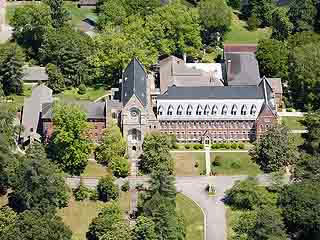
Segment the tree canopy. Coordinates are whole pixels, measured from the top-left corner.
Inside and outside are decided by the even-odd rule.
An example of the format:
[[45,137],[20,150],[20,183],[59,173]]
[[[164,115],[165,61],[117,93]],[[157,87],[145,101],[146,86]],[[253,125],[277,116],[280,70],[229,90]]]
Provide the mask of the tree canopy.
[[87,165],[89,155],[92,150],[92,144],[88,136],[89,125],[87,121],[86,113],[78,106],[69,104],[65,105],[59,104],[55,104],[53,111],[53,123],[54,131],[48,146],[48,152],[49,158],[55,162],[66,172],[72,175],[80,175],[84,170]]
[[302,124],[306,127],[307,133],[303,134],[304,141],[303,146],[302,146],[305,151],[310,154],[320,154],[320,110],[316,112],[310,112],[306,114],[304,120],[303,118]]
[[293,24],[291,23],[287,14],[287,10],[284,8],[278,8],[276,9],[275,9],[272,15],[272,38],[280,41],[284,41],[288,39],[293,30]]
[[156,239],[155,226],[154,222],[150,218],[143,216],[139,216],[137,219],[136,224],[133,230],[133,240],[152,240]]

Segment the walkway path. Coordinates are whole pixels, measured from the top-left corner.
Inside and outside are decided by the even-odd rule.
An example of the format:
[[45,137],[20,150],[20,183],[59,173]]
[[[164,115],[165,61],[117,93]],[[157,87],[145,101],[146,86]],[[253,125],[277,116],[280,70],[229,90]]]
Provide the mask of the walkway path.
[[[226,152],[233,152],[238,153],[247,152],[250,150],[209,150],[208,152],[219,152],[217,153],[221,152],[219,153]],[[177,153],[181,152],[180,153],[184,152],[188,153],[197,152],[206,152],[208,151],[206,150],[194,150],[196,151],[189,150],[191,151],[187,150],[174,150],[169,152],[173,153]]]
[[303,117],[305,113],[303,112],[278,112],[278,115],[281,117]]
[[[176,183],[177,191],[181,192],[194,201],[200,206],[205,214],[205,240],[226,240],[227,235],[226,232],[227,230],[225,214],[225,209],[223,201],[224,196],[224,192],[232,187],[235,181],[244,179],[248,176],[200,176],[196,177],[176,177]],[[130,186],[133,188],[138,184],[146,184],[150,177],[143,176],[139,177],[129,177]],[[83,178],[83,183],[87,186],[91,188],[95,187],[98,182],[98,178]],[[216,190],[216,195],[210,198],[205,190],[206,184],[213,184]],[[80,181],[78,177],[66,179],[67,184],[71,187],[77,187]],[[267,184],[271,181],[267,175],[260,175],[258,178],[260,183]]]
[[206,169],[206,176],[209,176],[211,171],[211,167],[210,154],[210,147],[205,147],[205,153]]

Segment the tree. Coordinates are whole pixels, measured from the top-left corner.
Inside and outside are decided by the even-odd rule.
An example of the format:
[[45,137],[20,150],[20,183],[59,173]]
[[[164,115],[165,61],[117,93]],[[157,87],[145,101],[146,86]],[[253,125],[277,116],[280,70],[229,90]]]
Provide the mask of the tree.
[[86,113],[81,110],[79,106],[73,105],[65,105],[55,104],[53,111],[53,123],[54,131],[48,147],[49,158],[56,162],[64,171],[73,175],[80,175],[84,170],[87,165],[89,156],[92,150],[92,145],[87,133],[88,133],[89,127],[87,120]]
[[63,175],[57,168],[56,166],[47,159],[44,149],[40,144],[34,143],[30,149],[26,153],[25,159],[16,167],[14,178],[11,185],[13,191],[9,196],[9,204],[15,209],[20,212],[25,210],[36,209],[42,213],[50,212],[54,212],[56,208],[61,208],[67,206],[69,196]]
[[201,0],[199,5],[199,9],[200,19],[202,24],[204,39],[208,45],[210,41],[214,40],[214,35],[218,33],[223,36],[229,29],[231,25],[232,15],[231,9],[227,5],[225,0]]
[[259,65],[260,72],[262,76],[271,77],[279,77],[283,79],[288,79],[288,61],[289,51],[286,43],[273,39],[266,39],[264,40],[260,40],[257,48],[256,55]]
[[151,32],[151,37],[149,40],[159,53],[158,55],[171,55],[182,56],[186,54],[194,58],[198,58],[200,54],[199,50],[202,46],[201,38],[199,13],[198,13],[197,9],[190,9],[179,1],[171,1],[171,2],[158,9],[154,14],[146,18],[146,30]]
[[112,159],[110,166],[115,177],[120,177],[124,178],[128,176],[129,174],[129,168],[130,168],[129,164],[128,159],[124,157],[117,156]]
[[291,164],[295,163],[297,153],[295,143],[294,145],[294,140],[290,134],[288,128],[283,125],[276,124],[267,130],[260,140],[254,143],[254,147],[249,153],[253,160],[257,162],[262,170],[267,173],[278,171]]
[[65,87],[64,78],[61,72],[57,66],[53,64],[49,63],[46,67],[46,71],[48,75],[48,87],[52,89],[54,91],[52,92],[58,93],[64,90]]
[[152,240],[156,239],[155,226],[154,222],[150,218],[143,216],[139,216],[137,219],[136,224],[133,230],[133,239],[136,240]]
[[8,231],[2,239],[10,239],[23,240],[27,239],[38,240],[72,240],[72,233],[70,229],[66,226],[64,224],[61,218],[57,216],[51,214],[45,213],[43,214],[37,211],[31,211],[27,210],[27,211],[17,215],[16,219],[14,223],[14,227]]
[[300,46],[295,48],[291,53],[289,64],[289,77],[288,86],[292,94],[291,94],[295,105],[298,109],[302,109],[315,110],[320,109],[320,98],[319,94],[320,84],[320,64],[318,60],[320,56],[320,52],[319,43],[309,43],[309,44]]
[[100,178],[97,186],[97,190],[99,197],[100,200],[106,202],[112,200],[116,200],[119,196],[119,187],[114,183],[114,179],[112,176],[108,176],[107,174],[107,176]]
[[271,24],[272,16],[272,14],[275,8],[275,4],[273,0],[250,0],[249,2],[248,0],[248,5],[244,5],[244,9],[242,10],[245,16],[248,18],[254,15],[258,18],[260,22],[263,27],[272,25]]
[[304,141],[304,145],[303,143],[302,147],[307,153],[312,154],[320,154],[320,110],[316,112],[309,112],[302,121],[302,124],[306,127],[307,133],[303,134]]
[[17,215],[12,209],[6,206],[1,208],[0,209],[0,239],[5,239],[4,237],[8,235],[8,234],[12,232],[15,226]]
[[2,140],[8,144],[10,148],[14,148],[15,144],[16,134],[18,134],[18,130],[19,130],[15,124],[15,117],[16,109],[11,107],[6,104],[0,104],[0,133],[2,136],[1,140]]
[[291,2],[288,13],[290,21],[293,23],[294,28],[294,32],[311,31],[313,31],[315,24],[316,14],[317,16],[317,10],[316,6],[317,2],[316,0],[295,0]]
[[274,39],[281,41],[286,41],[292,32],[293,28],[293,24],[291,23],[287,14],[287,10],[284,8],[278,8],[273,12],[272,17],[272,33],[271,37]]
[[50,15],[50,11],[49,7],[45,4],[35,4],[31,5],[19,6],[15,9],[12,19],[10,20],[10,24],[14,29],[15,37],[18,43],[28,50],[27,51],[29,56],[38,60],[39,58],[38,51],[42,44],[44,35],[48,30],[52,28],[52,20]]
[[96,148],[96,157],[97,161],[101,164],[108,165],[114,158],[119,157],[123,157],[126,151],[127,146],[125,141],[118,126],[116,124],[112,123],[104,130],[102,141],[100,145]]
[[241,6],[241,0],[228,0],[227,3],[229,6],[236,10],[240,10]]
[[298,182],[304,180],[320,181],[320,156],[319,154],[311,155],[307,154],[303,154],[299,159],[295,165],[294,168],[293,176],[294,180]]
[[143,144],[143,156],[140,162],[140,166],[143,171],[147,172],[151,172],[156,169],[160,168],[162,166],[166,166],[170,173],[174,172],[173,171],[173,161],[172,157],[170,153],[170,140],[166,135],[157,133],[153,133],[145,136]]
[[279,199],[279,204],[283,211],[283,214],[288,231],[299,239],[316,239],[320,232],[320,200],[319,183],[317,182],[304,181],[302,182],[296,183],[286,186],[280,194]]
[[156,12],[161,5],[161,1],[157,0],[147,0],[149,1],[141,0],[125,0],[125,3],[127,7],[129,14],[129,15],[133,15],[138,14],[142,16],[152,15],[152,14]]
[[24,62],[24,54],[21,48],[17,44],[13,43],[7,43],[0,45],[0,81],[3,87],[3,92],[4,90],[5,95],[15,94],[20,95],[23,93],[23,84],[22,80],[23,74],[23,69],[22,69]]
[[83,34],[78,31],[74,30],[71,26],[67,26],[57,29],[52,29],[46,32],[43,42],[39,50],[40,58],[40,62],[44,65],[51,63],[55,65],[59,68],[65,79],[65,84],[68,86],[73,86],[77,87],[82,83],[88,83],[90,80],[88,75],[89,69],[87,60],[90,56],[92,52],[92,40],[90,37]]
[[69,16],[67,10],[65,9],[63,0],[46,0],[46,2],[50,8],[50,13],[52,20],[52,25],[56,28],[60,28],[69,20]]
[[105,205],[96,218],[93,219],[89,226],[89,229],[86,235],[88,240],[97,240],[101,239],[108,240],[113,240],[130,239],[128,232],[129,226],[125,221],[121,210],[118,202],[112,201]]
[[99,29],[103,30],[102,29],[109,24],[119,25],[123,24],[122,23],[128,15],[125,6],[124,0],[120,0],[116,2],[112,0],[107,0],[102,2],[104,3],[100,6],[98,3],[99,1],[97,3],[97,8],[99,13],[97,25]]
[[274,194],[267,191],[265,187],[259,186],[257,180],[254,178],[249,178],[242,181],[238,181],[234,184],[232,188],[226,192],[228,204],[235,207],[239,209],[249,210],[253,210],[265,205],[271,206],[276,204],[276,198]]

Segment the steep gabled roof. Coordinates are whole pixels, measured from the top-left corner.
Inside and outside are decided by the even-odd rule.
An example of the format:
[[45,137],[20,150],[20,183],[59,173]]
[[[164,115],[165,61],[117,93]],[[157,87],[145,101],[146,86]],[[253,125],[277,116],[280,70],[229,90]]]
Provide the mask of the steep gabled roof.
[[136,96],[144,107],[147,105],[147,75],[142,64],[137,60],[139,59],[134,58],[129,64],[123,74],[122,85],[122,100],[123,106],[125,106],[134,94]]

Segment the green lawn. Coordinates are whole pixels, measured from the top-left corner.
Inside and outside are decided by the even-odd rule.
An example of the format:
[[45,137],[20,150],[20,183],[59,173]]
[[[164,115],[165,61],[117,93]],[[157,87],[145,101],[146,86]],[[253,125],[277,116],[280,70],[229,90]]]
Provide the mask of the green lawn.
[[291,136],[293,136],[295,145],[298,146],[302,145],[304,142],[304,140],[301,133],[291,133]]
[[[173,157],[175,160],[175,164],[176,176],[198,176],[203,172],[205,171],[205,153],[203,152],[174,152],[176,153],[172,153]],[[199,167],[195,167],[197,161]]]
[[[61,216],[65,224],[69,226],[73,233],[73,240],[84,240],[86,239],[85,235],[88,230],[88,227],[94,217],[95,218],[97,216],[101,208],[103,207],[104,203],[99,201],[76,201],[73,199],[71,199],[68,207],[58,210],[58,215]],[[127,193],[121,192],[120,206],[124,212],[128,211],[130,199],[130,194],[128,191]]]
[[202,212],[200,208],[190,199],[184,195],[182,194],[178,194],[176,200],[177,198],[176,204],[178,213],[182,214],[184,217],[186,225],[186,240],[203,240],[204,238],[204,217]]
[[58,94],[54,96],[58,98],[61,100],[67,100],[65,101],[72,100],[84,100],[93,101],[104,95],[108,94],[110,91],[105,90],[103,87],[96,88],[92,88],[88,87],[86,93],[82,95],[81,96],[78,92],[78,89],[74,88],[70,89],[71,90],[66,90],[63,92],[59,94]]
[[294,130],[304,130],[305,128],[301,123],[300,121],[303,120],[303,117],[281,117],[281,121],[286,124],[289,128],[289,129]]
[[71,18],[71,23],[75,26],[79,24],[84,19],[88,16],[96,16],[95,9],[85,8],[79,8],[77,7],[77,3],[67,2],[66,1],[65,5],[67,9],[71,15],[72,19]]
[[84,172],[81,176],[86,177],[101,177],[110,174],[110,173],[106,167],[99,164],[95,162],[89,161],[87,166]]
[[225,37],[225,43],[236,43],[249,44],[249,43],[253,44],[258,43],[259,40],[269,38],[271,34],[271,29],[269,28],[262,28],[264,29],[259,28],[259,29],[255,31],[250,31],[246,29],[247,25],[245,21],[240,20],[236,14],[233,14],[231,27],[231,31],[226,34]]
[[211,164],[213,170],[218,175],[247,175],[254,176],[259,174],[262,173],[257,164],[253,162],[247,152],[231,152],[215,153],[211,152],[211,163],[215,160],[218,155],[221,159],[221,162],[220,160],[221,165],[219,166],[214,166]]

